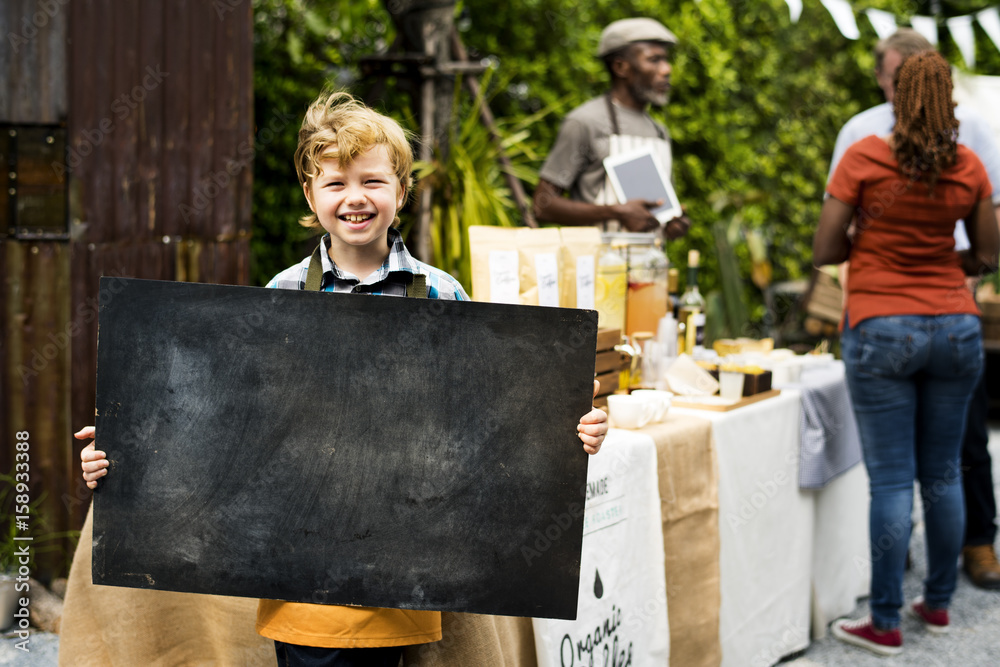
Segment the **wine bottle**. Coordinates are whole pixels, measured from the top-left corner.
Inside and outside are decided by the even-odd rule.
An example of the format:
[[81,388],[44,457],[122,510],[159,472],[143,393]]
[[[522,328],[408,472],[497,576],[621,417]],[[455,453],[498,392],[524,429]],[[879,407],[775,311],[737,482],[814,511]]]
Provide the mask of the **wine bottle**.
[[680,303],[679,280],[679,272],[677,268],[671,267],[668,271],[668,288],[669,304],[668,308],[672,314],[675,320],[678,318]]
[[684,330],[683,351],[692,355],[703,349],[705,326],[705,301],[700,293],[697,283],[697,276],[700,257],[698,250],[690,250],[688,256],[688,275],[685,290],[680,299],[678,321],[685,325]]

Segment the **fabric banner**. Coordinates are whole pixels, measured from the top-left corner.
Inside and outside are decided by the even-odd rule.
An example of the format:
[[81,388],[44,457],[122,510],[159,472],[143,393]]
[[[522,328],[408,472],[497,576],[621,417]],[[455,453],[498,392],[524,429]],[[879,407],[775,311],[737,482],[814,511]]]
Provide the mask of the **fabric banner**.
[[913,16],[910,20],[912,27],[930,41],[935,47],[938,43],[938,33],[937,22],[935,18],[926,16]]
[[833,18],[836,23],[839,30],[847,39],[857,40],[860,36],[860,31],[856,22],[852,7],[847,0],[821,0],[821,1]]
[[786,0],[790,13],[790,19],[793,24],[797,23],[801,15],[803,7],[802,0]]
[[977,21],[993,42],[997,49],[1000,49],[1000,10],[995,6],[976,13]]
[[949,18],[946,22],[952,38],[955,42],[959,49],[967,66],[971,68],[975,66],[975,40],[973,28],[973,15],[966,15]]
[[894,15],[886,11],[875,9],[867,9],[865,12],[869,19],[879,39],[885,39],[897,31],[897,27],[896,19]]
[[579,667],[583,665],[667,665],[669,658],[669,637],[663,539],[657,473],[657,456],[654,441],[647,435],[612,428],[599,454],[591,458],[588,473],[577,621],[533,619],[538,667]]

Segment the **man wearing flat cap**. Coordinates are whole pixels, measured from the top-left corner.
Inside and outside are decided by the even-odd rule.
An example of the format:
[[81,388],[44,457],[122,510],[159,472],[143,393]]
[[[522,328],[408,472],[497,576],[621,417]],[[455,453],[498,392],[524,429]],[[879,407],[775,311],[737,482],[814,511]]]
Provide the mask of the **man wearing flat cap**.
[[[603,30],[596,55],[604,61],[611,77],[611,87],[606,93],[583,104],[569,113],[560,129],[557,139],[540,172],[540,181],[533,197],[534,214],[540,220],[566,225],[603,224],[607,230],[650,231],[661,229],[661,224],[651,212],[661,202],[640,200],[619,203],[607,179],[603,159],[649,146],[658,157],[665,174],[670,175],[672,159],[669,132],[646,112],[649,106],[664,106],[668,103],[671,70],[668,49],[677,42],[676,36],[661,23],[649,18],[631,18],[613,22]],[[685,234],[690,224],[685,215],[669,221],[663,230],[667,237],[673,239]]]

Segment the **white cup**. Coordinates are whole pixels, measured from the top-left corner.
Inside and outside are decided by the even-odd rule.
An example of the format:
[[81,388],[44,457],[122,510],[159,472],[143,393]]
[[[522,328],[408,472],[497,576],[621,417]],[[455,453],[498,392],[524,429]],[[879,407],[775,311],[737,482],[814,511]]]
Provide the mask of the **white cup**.
[[720,395],[724,400],[731,401],[736,401],[741,400],[744,382],[744,373],[741,372],[720,370],[719,376]]
[[658,406],[651,421],[660,422],[664,419],[671,404],[672,393],[668,391],[658,390],[641,389],[632,391],[633,396],[637,395],[648,400]]
[[615,427],[627,429],[636,429],[641,428],[650,422],[657,410],[657,404],[652,401],[640,396],[621,394],[613,394],[608,396],[608,407],[610,420]]

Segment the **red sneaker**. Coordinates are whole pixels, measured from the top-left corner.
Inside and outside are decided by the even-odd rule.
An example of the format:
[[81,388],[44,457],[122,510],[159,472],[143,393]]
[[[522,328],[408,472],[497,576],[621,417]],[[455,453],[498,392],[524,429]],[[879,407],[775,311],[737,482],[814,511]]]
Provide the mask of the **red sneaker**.
[[847,643],[864,648],[883,656],[894,656],[902,652],[902,636],[899,627],[885,631],[876,629],[870,616],[858,620],[840,619],[832,624],[832,634],[839,639]]
[[945,634],[949,632],[949,617],[947,609],[933,609],[927,606],[922,597],[917,597],[909,608],[911,615],[922,621],[926,629],[935,634]]

